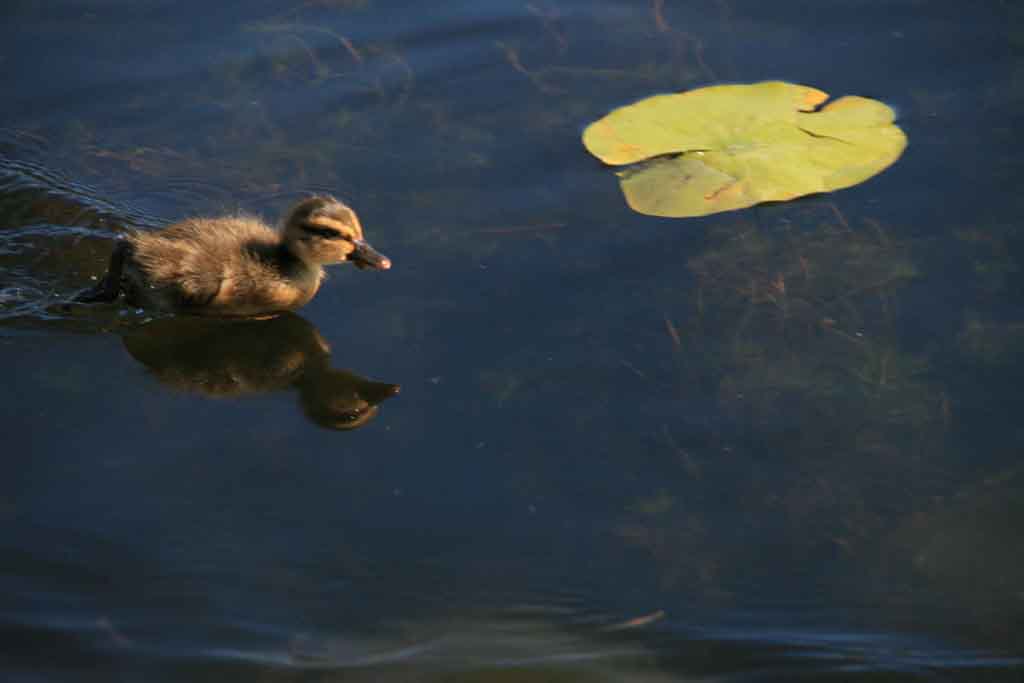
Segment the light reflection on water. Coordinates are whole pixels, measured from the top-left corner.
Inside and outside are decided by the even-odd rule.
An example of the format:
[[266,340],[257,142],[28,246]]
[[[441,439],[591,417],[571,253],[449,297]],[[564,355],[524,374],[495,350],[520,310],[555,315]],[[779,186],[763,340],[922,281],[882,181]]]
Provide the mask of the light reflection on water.
[[[684,678],[1012,680],[1019,671],[1020,479],[1014,394],[1020,378],[1020,248],[1017,156],[1009,153],[1018,94],[1020,15],[1006,3],[980,3],[971,22],[956,3],[828,4],[761,3],[450,3],[428,14],[412,3],[355,2],[203,6],[199,25],[186,4],[16,5],[0,37],[0,62],[16,85],[0,121],[0,339],[7,356],[9,453],[0,469],[0,518],[13,529],[2,543],[0,629],[15,680],[101,679],[126,670],[146,679],[394,680],[663,680]],[[781,77],[896,103],[912,142],[905,159],[870,184],[846,192],[680,224],[639,217],[625,209],[612,178],[579,148],[582,124],[636,97],[705,83]],[[380,278],[339,268],[298,321],[246,326],[241,338],[203,336],[140,311],[64,305],[102,271],[113,240],[128,227],[150,229],[189,214],[253,210],[271,219],[308,190],[344,195],[397,267]],[[346,389],[371,376],[402,384],[402,394],[347,432],[316,429],[308,378],[344,368]],[[665,618],[624,630],[608,628],[664,610]]]

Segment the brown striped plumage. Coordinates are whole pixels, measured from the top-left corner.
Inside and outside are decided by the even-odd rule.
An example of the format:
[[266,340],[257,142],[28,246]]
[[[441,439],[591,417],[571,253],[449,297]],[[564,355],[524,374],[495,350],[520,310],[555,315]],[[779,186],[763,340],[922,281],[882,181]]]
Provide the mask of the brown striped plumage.
[[156,232],[136,232],[116,247],[107,275],[97,286],[78,297],[79,301],[112,301],[122,292],[130,304],[145,308],[212,316],[263,316],[296,309],[308,303],[318,290],[323,277],[323,265],[350,261],[361,268],[388,269],[391,261],[366,244],[358,217],[349,207],[329,196],[314,196],[301,201],[291,209],[280,233],[255,218],[243,215],[187,219]]

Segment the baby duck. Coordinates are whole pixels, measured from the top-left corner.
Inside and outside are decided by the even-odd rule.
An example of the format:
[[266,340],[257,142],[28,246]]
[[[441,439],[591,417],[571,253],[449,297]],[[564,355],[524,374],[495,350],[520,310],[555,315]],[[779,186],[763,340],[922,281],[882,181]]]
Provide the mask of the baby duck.
[[280,234],[256,218],[244,216],[187,219],[156,232],[136,232],[117,244],[106,275],[97,285],[75,299],[82,302],[113,301],[123,292],[130,305],[166,311],[224,317],[257,317],[295,310],[309,302],[317,292],[324,276],[323,265],[350,261],[361,269],[389,270],[392,262],[365,242],[362,227],[353,209],[331,196],[312,196],[298,202],[289,212]]

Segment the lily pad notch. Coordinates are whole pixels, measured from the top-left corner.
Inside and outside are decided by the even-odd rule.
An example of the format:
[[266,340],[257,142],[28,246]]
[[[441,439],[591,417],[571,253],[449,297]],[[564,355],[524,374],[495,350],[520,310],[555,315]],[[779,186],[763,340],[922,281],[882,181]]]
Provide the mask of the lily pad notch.
[[627,167],[617,172],[628,205],[641,214],[669,217],[692,217],[745,208],[766,201],[784,201],[810,194],[835,191],[861,183],[896,162],[907,146],[907,137],[895,123],[895,112],[882,102],[858,96],[845,96],[827,103],[828,94],[815,88],[779,81],[711,86],[681,93],[657,95],[617,109],[586,127],[582,139],[587,150],[606,164]]

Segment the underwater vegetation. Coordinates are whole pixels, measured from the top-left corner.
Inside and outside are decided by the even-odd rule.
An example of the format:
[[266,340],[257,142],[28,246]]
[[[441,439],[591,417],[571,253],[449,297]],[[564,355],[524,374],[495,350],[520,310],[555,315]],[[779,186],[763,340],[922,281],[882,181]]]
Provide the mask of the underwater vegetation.
[[[789,213],[792,219],[774,225],[739,217],[713,227],[705,250],[686,264],[695,281],[683,305],[665,315],[665,332],[676,360],[675,381],[684,395],[705,394],[728,419],[734,434],[712,461],[677,443],[678,428],[664,424],[661,446],[677,460],[681,492],[663,488],[636,502],[619,530],[627,544],[646,548],[664,561],[664,582],[701,581],[720,592],[739,579],[734,570],[756,559],[757,544],[738,544],[732,557],[708,557],[708,536],[756,538],[759,525],[768,517],[788,526],[796,556],[826,558],[862,554],[888,526],[887,515],[870,506],[882,490],[925,491],[930,485],[918,476],[928,461],[938,465],[951,419],[949,397],[931,369],[928,354],[904,351],[897,333],[904,289],[922,274],[913,259],[913,243],[868,216],[853,225],[832,205]],[[736,502],[751,528],[726,530],[699,489],[727,487],[737,488]],[[772,470],[791,472],[784,478],[770,476]],[[767,462],[758,453],[773,453]]]

